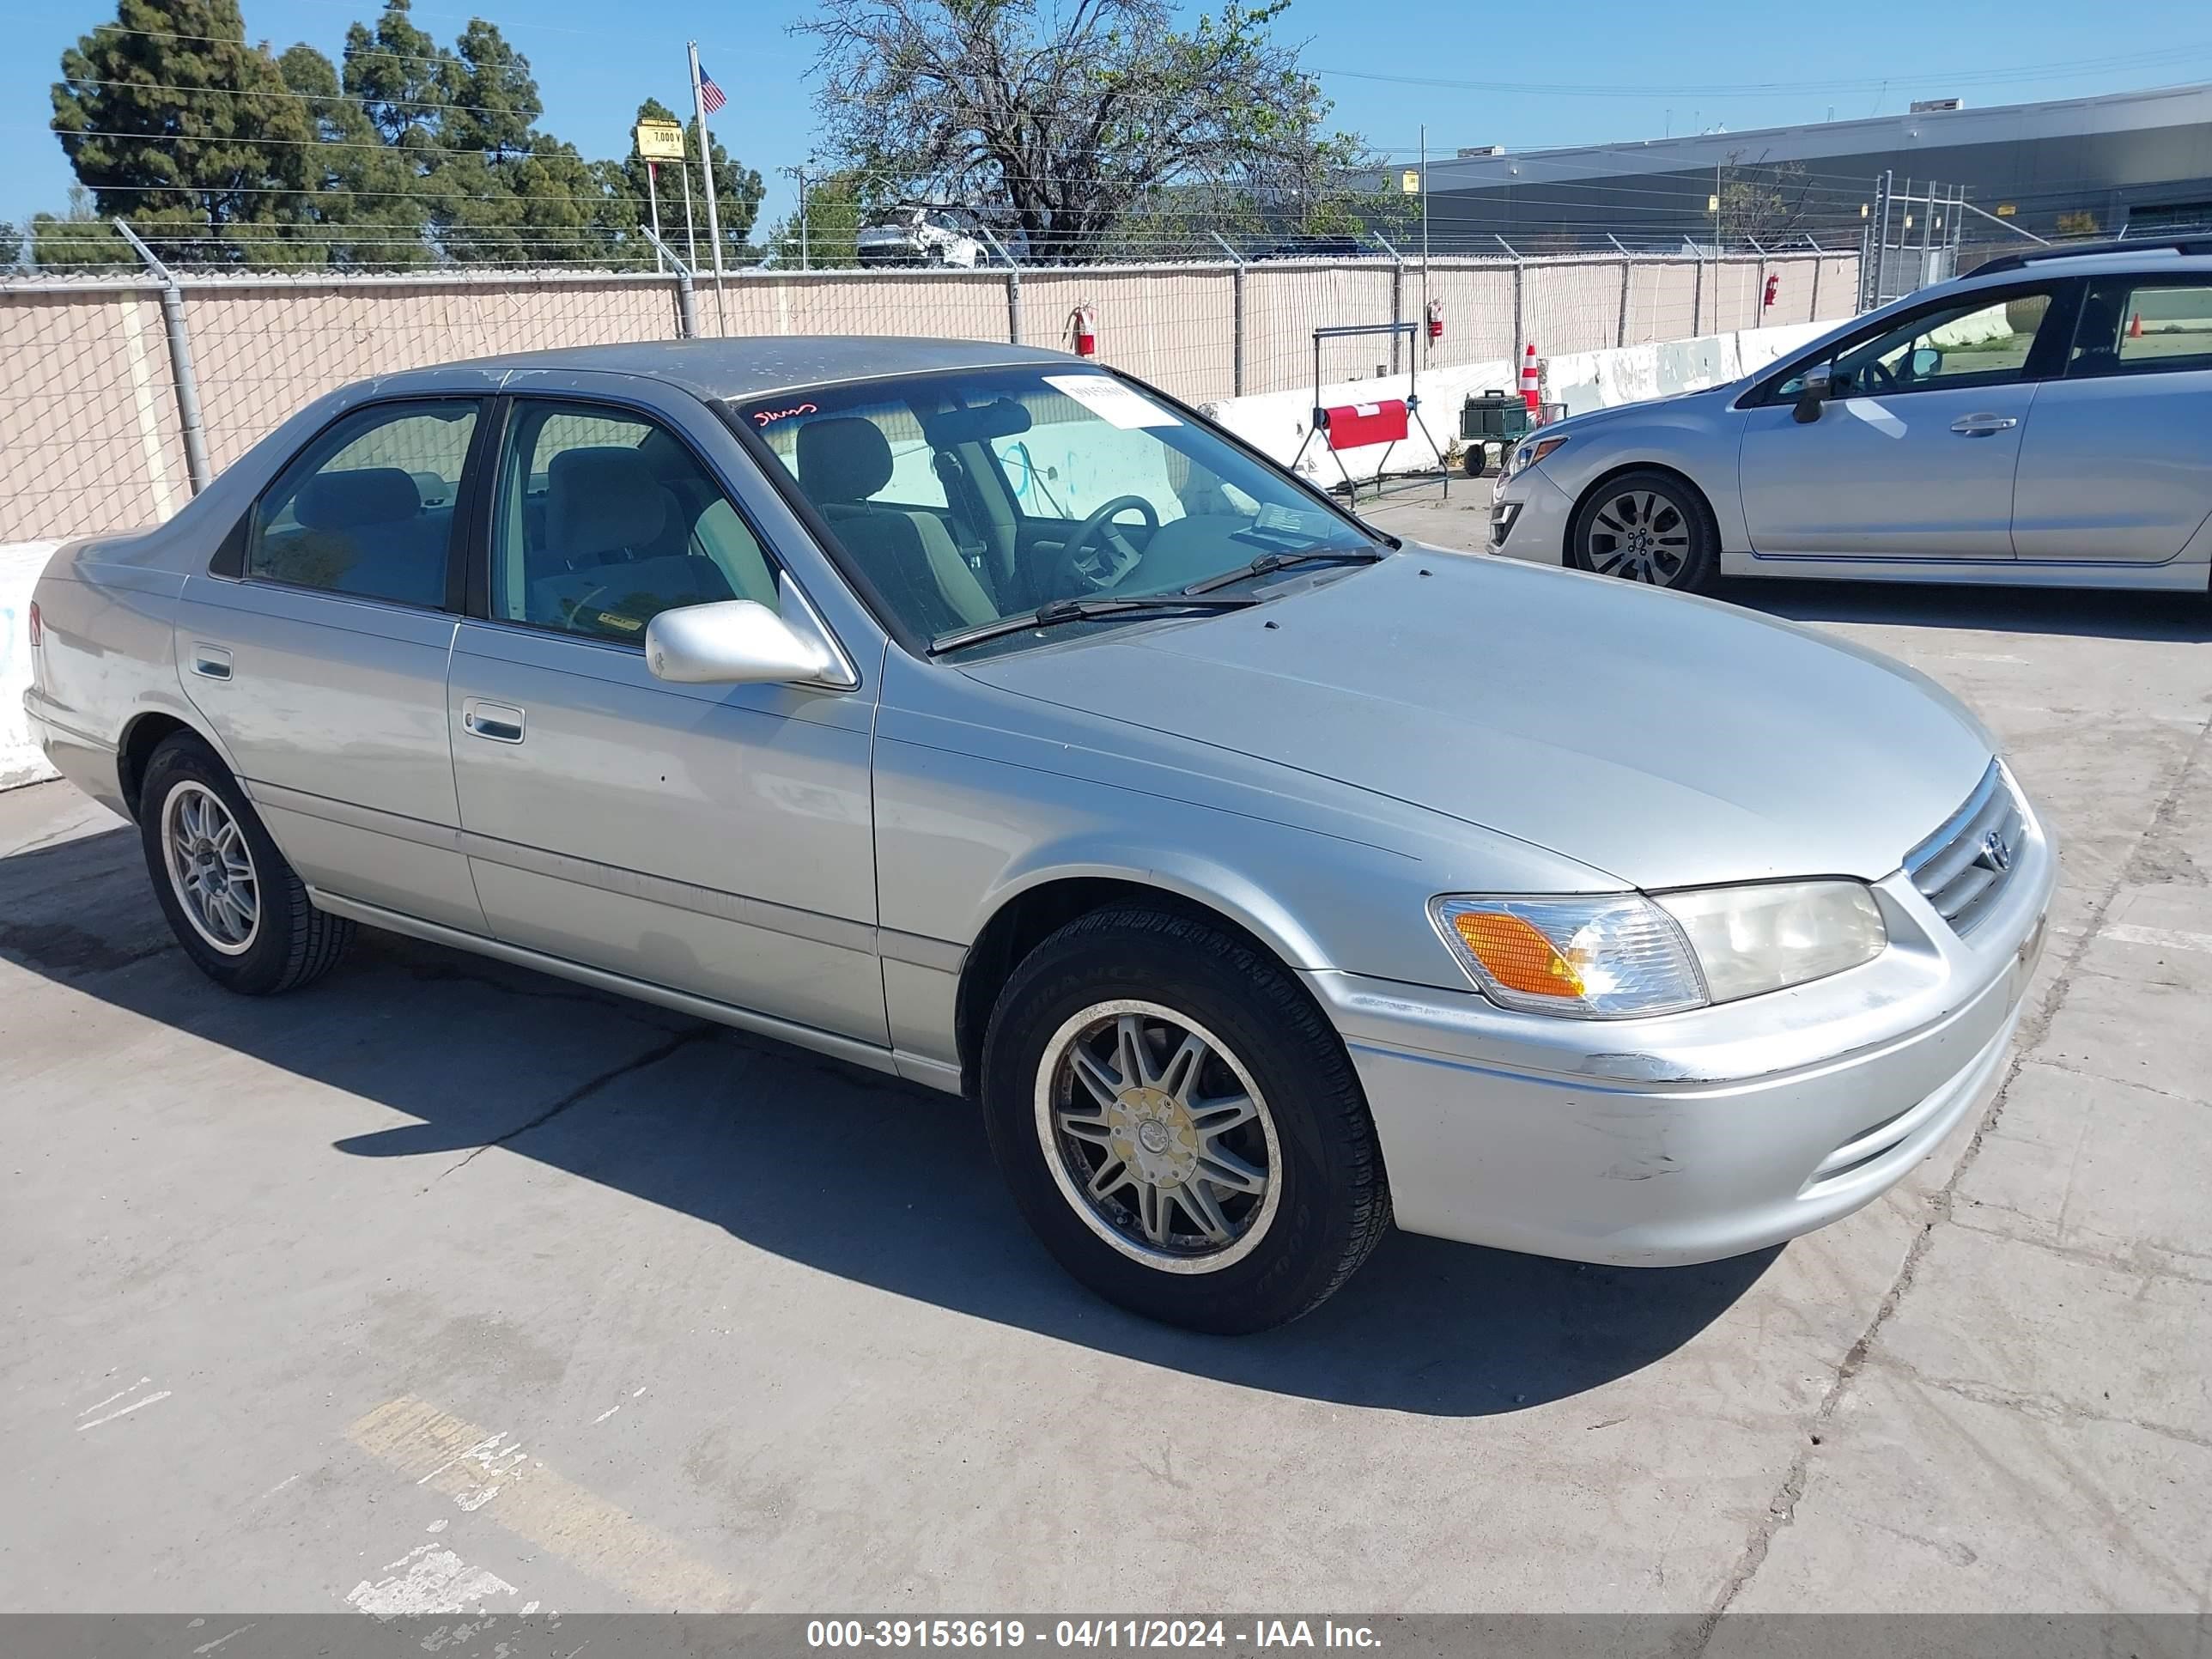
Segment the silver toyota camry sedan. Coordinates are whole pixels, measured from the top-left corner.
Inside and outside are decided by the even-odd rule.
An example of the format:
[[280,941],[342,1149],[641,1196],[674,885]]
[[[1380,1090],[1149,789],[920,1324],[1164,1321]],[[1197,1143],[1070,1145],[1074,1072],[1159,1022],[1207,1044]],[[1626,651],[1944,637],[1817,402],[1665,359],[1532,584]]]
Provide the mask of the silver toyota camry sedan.
[[65,545],[36,588],[30,715],[50,757],[80,787],[140,825],[152,884],[185,952],[218,984],[249,995],[292,991],[326,971],[362,923],[435,940],[763,1033],[976,1101],[1018,1205],[1050,1252],[1098,1294],[1162,1320],[1237,1333],[1297,1317],[1336,1290],[1390,1227],[1595,1263],[1689,1263],[1770,1246],[1868,1204],[1972,1109],[2008,1049],[2055,879],[2048,831],[1972,715],[1900,665],[1750,612],[1578,574],[1429,551],[1382,535],[1170,398],[1091,362],[1016,346],[875,339],[771,339],[581,349],[414,371],[342,390],[297,414],[159,530]]

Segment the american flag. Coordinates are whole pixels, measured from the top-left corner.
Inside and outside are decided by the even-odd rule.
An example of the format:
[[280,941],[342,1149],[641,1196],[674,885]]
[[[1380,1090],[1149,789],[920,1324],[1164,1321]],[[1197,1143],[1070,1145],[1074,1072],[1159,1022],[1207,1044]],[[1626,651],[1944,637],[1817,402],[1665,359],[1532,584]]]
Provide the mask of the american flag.
[[702,107],[706,113],[712,114],[720,111],[726,101],[723,93],[702,65],[700,71],[699,88]]

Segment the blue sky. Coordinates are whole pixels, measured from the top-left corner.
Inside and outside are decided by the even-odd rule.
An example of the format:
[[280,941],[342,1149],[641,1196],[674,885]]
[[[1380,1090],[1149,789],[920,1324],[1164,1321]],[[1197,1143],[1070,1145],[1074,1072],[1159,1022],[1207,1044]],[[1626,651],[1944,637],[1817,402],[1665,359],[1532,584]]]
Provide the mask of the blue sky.
[[[1515,8],[1429,0],[1296,0],[1278,28],[1307,43],[1305,58],[1336,104],[1336,121],[1382,149],[1411,156],[1425,122],[1432,151],[1498,142],[1514,148],[1637,139],[1724,124],[1730,129],[1899,112],[1911,98],[1957,94],[1980,106],[2212,79],[2212,20],[2201,5],[2147,0],[2114,9],[2046,0],[1931,5],[1922,0],[1867,0],[1844,10],[1791,1],[1583,0],[1578,5]],[[816,130],[805,74],[811,52],[787,27],[812,8],[793,0],[749,0],[696,7],[609,4],[601,0],[417,0],[416,21],[448,40],[477,12],[495,21],[531,61],[546,103],[545,125],[596,158],[624,151],[627,122],[645,94],[685,105],[684,40],[693,35],[730,103],[713,124],[727,148],[770,181],[764,223],[789,208],[792,185],[775,171],[806,160]],[[115,17],[112,0],[0,1],[0,219],[62,206],[71,174],[46,123],[60,51],[90,25]],[[241,0],[249,36],[283,47],[303,40],[337,57],[348,21],[376,12],[376,0]],[[1505,82],[1550,90],[1476,90],[1366,76]]]

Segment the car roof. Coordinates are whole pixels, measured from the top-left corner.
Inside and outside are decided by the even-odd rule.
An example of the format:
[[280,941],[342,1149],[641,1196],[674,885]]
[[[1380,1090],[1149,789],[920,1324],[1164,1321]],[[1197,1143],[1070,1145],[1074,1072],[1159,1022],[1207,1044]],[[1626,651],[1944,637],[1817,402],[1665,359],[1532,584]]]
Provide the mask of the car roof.
[[2060,244],[2002,255],[1957,280],[1961,289],[1999,283],[2016,283],[2031,278],[2099,274],[2153,274],[2212,272],[2212,239],[2202,235],[2162,240],[2145,240],[2133,246],[2120,241],[2072,246]]
[[680,386],[702,398],[742,399],[792,389],[935,371],[1037,363],[1067,367],[1081,362],[1065,352],[991,342],[866,336],[766,336],[713,340],[638,342],[512,353],[452,363],[390,379],[433,382],[444,370],[586,372],[635,375]]

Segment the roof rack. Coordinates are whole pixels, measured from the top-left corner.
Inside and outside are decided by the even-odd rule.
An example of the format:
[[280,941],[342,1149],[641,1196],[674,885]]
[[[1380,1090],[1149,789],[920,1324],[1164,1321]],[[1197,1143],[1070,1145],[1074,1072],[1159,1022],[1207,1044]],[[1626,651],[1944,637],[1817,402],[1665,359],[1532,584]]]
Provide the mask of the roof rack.
[[2154,251],[2170,250],[2184,256],[2212,256],[2212,235],[2202,234],[2055,245],[2001,255],[1977,267],[1972,274],[1979,276],[2018,270],[2048,260]]

